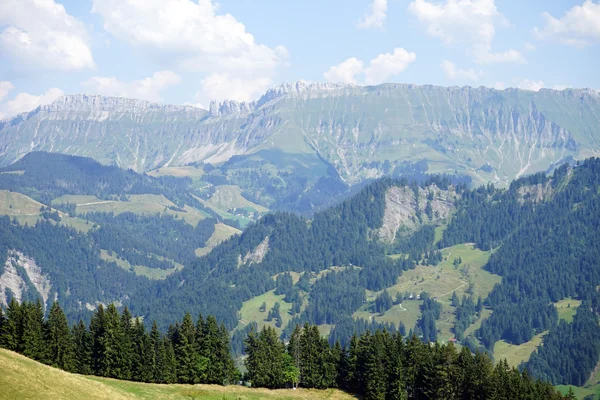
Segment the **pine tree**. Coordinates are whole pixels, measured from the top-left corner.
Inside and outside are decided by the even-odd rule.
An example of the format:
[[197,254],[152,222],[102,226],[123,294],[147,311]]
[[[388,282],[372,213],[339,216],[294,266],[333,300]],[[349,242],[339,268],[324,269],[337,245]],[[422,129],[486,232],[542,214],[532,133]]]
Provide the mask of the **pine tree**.
[[3,344],[2,345],[3,340],[2,337],[6,320],[5,316],[4,315],[4,311],[1,306],[0,309],[0,348]]
[[90,321],[89,329],[91,344],[90,352],[91,360],[91,368],[94,375],[103,376],[105,371],[105,332],[106,332],[105,321],[106,317],[104,307],[101,303],[94,313]]
[[0,344],[7,349],[13,351],[21,351],[21,339],[23,327],[23,316],[21,307],[14,297],[9,302],[6,312],[6,318],[1,335],[2,342]]
[[283,374],[285,363],[285,346],[279,341],[277,333],[274,328],[265,325],[258,336],[254,332],[250,332],[245,342],[247,358],[245,362],[248,371],[247,375],[253,386],[259,387],[276,388],[281,388],[285,386],[286,382]]
[[388,356],[389,363],[388,370],[388,385],[386,398],[393,400],[406,400],[408,397],[406,389],[405,362],[405,347],[402,335],[398,334],[392,339],[389,347]]
[[[153,376],[156,366],[156,359],[154,347],[151,343],[151,340],[145,329],[144,324],[137,318],[136,318],[132,328],[132,343],[133,353],[137,354],[132,359],[132,379],[144,382],[153,382]],[[139,364],[134,367],[133,360],[138,360]]]
[[300,367],[301,363],[301,349],[300,345],[301,329],[299,325],[296,325],[292,333],[288,344],[287,349],[288,354],[292,357],[292,361],[294,366],[298,372],[298,383],[301,379]]
[[158,383],[165,383],[165,378],[164,374],[166,367],[166,357],[164,343],[161,339],[161,337],[156,321],[153,321],[152,327],[149,336],[149,346],[152,352],[154,362],[152,366],[152,376],[149,382]]
[[107,308],[105,315],[104,324],[105,331],[103,340],[101,346],[103,353],[103,361],[99,375],[114,378],[121,379],[129,373],[129,361],[122,352],[123,348],[123,344],[125,337],[119,313],[115,305],[111,303]]
[[141,380],[140,377],[142,373],[141,371],[143,364],[139,347],[135,349],[135,342],[138,338],[139,332],[134,329],[134,324],[132,315],[127,306],[125,307],[120,317],[120,332],[119,332],[121,339],[117,346],[120,357],[120,375],[119,379],[126,379]]
[[91,359],[92,349],[92,340],[91,333],[86,328],[82,320],[79,320],[78,324],[74,325],[72,329],[72,336],[74,344],[74,371],[80,374],[88,375],[92,374],[92,363]]
[[317,328],[316,332],[310,324],[305,324],[300,338],[301,358],[300,372],[301,382],[300,381],[301,386],[308,388],[315,388],[320,387],[320,383],[323,377],[320,373],[320,368],[319,363],[321,347],[320,344],[320,335]]
[[387,378],[385,348],[383,334],[378,330],[366,346],[366,354],[364,367],[365,391],[365,400],[384,400],[386,393],[388,376]]
[[164,379],[164,383],[177,383],[177,362],[174,349],[172,343],[166,336],[163,340],[163,346],[165,350],[165,360],[163,374]]
[[178,329],[173,345],[175,353],[177,370],[177,381],[180,383],[197,383],[198,370],[207,368],[205,364],[199,365],[200,360],[198,356],[195,340],[195,328],[190,314],[186,312],[181,325]]
[[71,372],[75,371],[74,344],[69,327],[67,319],[58,302],[54,302],[50,309],[46,332],[46,339],[48,354],[48,361],[50,365]]
[[47,347],[44,338],[44,327],[45,325],[43,307],[39,298],[35,303],[25,303],[22,305],[23,317],[22,354],[37,361],[46,362],[47,360]]

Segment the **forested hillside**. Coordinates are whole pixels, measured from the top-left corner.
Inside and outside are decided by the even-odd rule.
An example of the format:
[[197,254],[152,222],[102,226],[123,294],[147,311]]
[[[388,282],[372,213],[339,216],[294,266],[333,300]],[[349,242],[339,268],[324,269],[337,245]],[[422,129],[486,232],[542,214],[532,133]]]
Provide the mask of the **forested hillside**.
[[[245,338],[251,331],[274,328],[276,337],[289,341],[297,325],[313,324],[332,345],[350,346],[352,336],[385,328],[391,334],[420,338],[422,342],[451,341],[494,357],[504,348],[529,349],[525,356],[513,358],[511,363],[555,384],[584,385],[600,359],[600,329],[598,325],[600,237],[600,158],[557,168],[552,175],[538,174],[515,180],[507,190],[488,185],[473,189],[451,176],[424,176],[418,181],[384,179],[375,181],[341,203],[307,217],[285,212],[268,213],[248,225],[241,234],[229,237],[238,224],[211,209],[190,178],[152,178],[74,157],[33,153],[0,173],[0,189],[17,191],[41,201],[44,207],[33,216],[33,225],[16,212],[19,204],[7,204],[0,225],[3,262],[0,267],[0,300],[5,307],[13,298],[19,301],[41,299],[43,313],[58,299],[69,321],[89,320],[102,303],[128,307],[132,314],[157,323],[157,329],[163,333],[186,313],[213,315],[230,334],[233,355],[243,355]],[[132,207],[140,198],[158,202],[159,207],[142,209]],[[566,318],[557,306],[566,300],[574,304]],[[79,229],[62,224],[69,217],[81,222]],[[113,209],[85,209],[109,204]],[[54,168],[40,168],[47,160]]]
[[[318,327],[306,324],[303,329],[296,327],[287,345],[281,342],[273,328],[263,328],[260,333],[251,331],[244,342],[248,356],[245,363],[247,370],[242,379],[249,385],[274,389],[299,387],[317,389],[339,388],[367,399],[431,399],[450,398],[473,399],[574,399],[571,394],[564,397],[548,383],[532,379],[526,371],[522,373],[501,362],[494,367],[490,358],[479,352],[474,355],[464,346],[459,353],[453,344],[432,346],[413,335],[407,340],[400,335],[378,330],[353,337],[349,345],[341,348],[339,342],[332,346],[320,335]],[[121,315],[114,305],[100,306],[87,327],[82,321],[70,328],[59,304],[54,302],[45,320],[40,302],[19,304],[13,300],[8,307],[6,318],[0,308],[0,346],[19,352],[33,359],[70,372],[149,383],[212,384],[225,385],[234,383],[242,378],[231,357],[227,330],[211,316],[198,318],[196,324],[187,312],[182,321],[170,326],[166,335],[162,335],[154,322],[149,334],[141,321],[132,317],[126,307]],[[10,366],[1,365],[2,375],[11,373]],[[13,383],[4,390],[15,391]]]

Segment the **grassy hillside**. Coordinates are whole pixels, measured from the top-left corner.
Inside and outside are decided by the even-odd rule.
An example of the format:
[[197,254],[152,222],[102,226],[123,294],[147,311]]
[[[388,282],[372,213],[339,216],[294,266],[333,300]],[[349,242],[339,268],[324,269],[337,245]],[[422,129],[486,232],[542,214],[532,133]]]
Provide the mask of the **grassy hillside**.
[[54,206],[63,203],[72,203],[76,205],[76,212],[79,214],[85,214],[89,212],[111,212],[115,214],[130,212],[143,215],[160,214],[166,214],[181,218],[188,223],[194,226],[201,220],[208,216],[205,212],[196,209],[187,205],[183,208],[184,212],[169,208],[177,206],[163,195],[142,194],[128,196],[129,201],[111,200],[102,200],[94,196],[88,195],[64,195],[51,201]]
[[[165,270],[157,268],[152,268],[142,265],[137,265],[133,266],[126,260],[119,258],[113,252],[112,256],[107,250],[101,250],[100,257],[107,261],[113,261],[120,267],[128,271],[131,271],[140,276],[144,276],[150,279],[155,280],[165,279],[169,275],[184,268],[184,266],[171,260],[167,260],[174,264],[172,269]],[[165,259],[157,255],[158,259]]]
[[191,385],[163,385],[139,383],[72,374],[41,364],[16,353],[0,349],[0,399],[49,399],[60,400],[83,399],[89,400],[112,399],[116,400],[143,399],[170,399],[174,400],[183,399],[231,400],[242,399],[246,400],[329,399],[341,400],[355,398],[345,393],[337,390],[278,390],[254,389],[237,386]]
[[[15,219],[21,224],[33,225],[39,220],[44,219],[41,215],[40,210],[43,204],[27,196],[20,193],[4,190],[0,190],[0,215],[5,215]],[[62,211],[57,211],[61,219],[60,225],[69,226],[83,232],[87,232],[92,226],[92,224],[86,224],[85,220],[71,217]],[[52,209],[53,212],[58,210]]]
[[205,247],[200,248],[196,249],[196,256],[200,257],[209,253],[212,249],[225,240],[232,236],[239,233],[240,235],[241,231],[228,225],[221,223],[216,223],[214,232],[211,236],[207,241]]
[[517,367],[523,362],[528,361],[532,354],[538,346],[542,345],[543,337],[547,334],[547,330],[533,337],[533,339],[519,345],[510,344],[505,341],[501,340],[496,343],[494,349],[494,356],[496,360],[501,360],[506,359],[509,365]]

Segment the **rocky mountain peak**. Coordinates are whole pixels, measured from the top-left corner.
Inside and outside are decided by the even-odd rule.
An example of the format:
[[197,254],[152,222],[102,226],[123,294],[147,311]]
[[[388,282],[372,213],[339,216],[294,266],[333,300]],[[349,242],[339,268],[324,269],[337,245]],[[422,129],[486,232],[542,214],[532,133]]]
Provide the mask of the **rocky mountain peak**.
[[64,95],[50,104],[40,106],[38,110],[45,112],[100,112],[104,111],[111,112],[143,113],[148,112],[175,112],[198,113],[204,113],[206,111],[192,106],[168,105],[143,100],[120,97],[113,97],[97,95],[83,94]]
[[311,83],[303,81],[297,81],[297,82],[281,84],[270,89],[258,100],[257,106],[260,106],[274,99],[287,95],[297,96],[311,92],[333,92],[338,91],[343,94],[346,89],[357,87],[355,85],[340,83]]
[[213,101],[210,103],[209,114],[214,117],[236,114],[243,114],[252,112],[256,107],[257,103],[256,101],[248,102],[240,102],[233,100],[225,100],[221,102]]

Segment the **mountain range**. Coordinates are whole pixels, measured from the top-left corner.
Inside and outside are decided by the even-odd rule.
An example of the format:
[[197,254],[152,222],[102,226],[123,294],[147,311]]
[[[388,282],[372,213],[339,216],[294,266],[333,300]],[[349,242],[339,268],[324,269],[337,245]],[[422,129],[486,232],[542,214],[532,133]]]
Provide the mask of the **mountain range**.
[[[144,172],[196,163],[209,163],[219,166],[228,182],[238,186],[260,204],[268,207],[287,208],[280,204],[286,195],[288,207],[297,210],[303,207],[288,204],[317,187],[328,187],[333,180],[340,186],[339,192],[373,178],[410,172],[444,173],[468,176],[476,183],[491,182],[505,186],[512,180],[526,174],[550,169],[565,161],[590,157],[600,153],[600,93],[589,89],[541,90],[537,92],[515,89],[498,90],[486,88],[421,86],[405,84],[386,84],[365,87],[342,84],[312,84],[297,82],[272,88],[255,102],[213,102],[208,110],[187,106],[162,105],[139,100],[88,95],[68,95],[54,102],[0,123],[0,164],[7,165],[31,151],[46,151],[91,157],[103,163]],[[267,192],[264,185],[257,187],[248,176],[250,171],[285,193],[284,197]],[[319,204],[318,200],[310,198],[308,208]],[[325,177],[329,183],[318,182]]]

